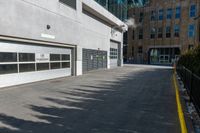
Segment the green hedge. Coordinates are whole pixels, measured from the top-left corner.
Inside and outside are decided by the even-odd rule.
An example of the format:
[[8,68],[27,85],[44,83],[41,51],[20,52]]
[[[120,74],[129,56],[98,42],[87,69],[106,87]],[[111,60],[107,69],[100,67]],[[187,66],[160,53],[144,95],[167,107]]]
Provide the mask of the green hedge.
[[180,65],[184,66],[190,70],[194,73],[200,76],[200,46],[199,46],[194,49],[187,52],[181,56],[178,62],[178,66]]

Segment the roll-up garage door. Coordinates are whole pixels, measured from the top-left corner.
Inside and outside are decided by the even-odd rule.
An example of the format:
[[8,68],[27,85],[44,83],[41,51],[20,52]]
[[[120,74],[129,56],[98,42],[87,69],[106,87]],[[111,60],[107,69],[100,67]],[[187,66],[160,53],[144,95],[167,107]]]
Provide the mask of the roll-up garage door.
[[114,68],[115,67],[120,66],[121,56],[121,48],[120,43],[112,41],[110,43],[110,68]]
[[4,87],[14,85],[22,84],[27,83],[44,80],[62,77],[69,76],[71,76],[72,67],[71,66],[71,49],[69,48],[58,47],[46,46],[36,45],[26,44],[10,43],[4,42],[0,42],[0,48],[1,46],[0,53],[0,87]]
[[105,51],[96,50],[88,49],[83,49],[83,66],[82,64],[83,73],[85,73],[92,70],[95,70],[103,68],[107,68],[107,52]]

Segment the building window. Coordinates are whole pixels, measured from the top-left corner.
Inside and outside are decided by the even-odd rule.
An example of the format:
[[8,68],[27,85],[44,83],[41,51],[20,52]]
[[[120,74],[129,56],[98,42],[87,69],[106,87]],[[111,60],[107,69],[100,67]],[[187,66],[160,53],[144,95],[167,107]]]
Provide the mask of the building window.
[[161,26],[159,29],[158,27],[158,38],[162,38],[163,36],[163,31]]
[[49,70],[49,63],[37,63],[37,71],[45,70]]
[[139,32],[139,39],[143,39],[143,29],[140,29]]
[[62,57],[62,61],[67,60],[69,61],[70,59],[70,55],[68,54],[62,54],[61,57]]
[[60,61],[60,54],[50,54],[50,61]]
[[156,19],[156,12],[155,11],[151,11],[151,21],[155,21]]
[[195,26],[196,25],[192,24],[190,26],[189,24],[188,31],[188,37],[192,38],[193,37],[195,36]]
[[176,19],[180,19],[181,13],[181,7],[179,6],[177,7],[176,8],[176,12],[175,17]]
[[54,62],[50,63],[50,65],[51,69],[60,69],[61,67],[61,63],[59,62]]
[[143,53],[143,47],[141,46],[139,47],[138,48],[138,53]]
[[29,63],[25,64],[19,64],[19,72],[28,72],[35,71],[35,63]]
[[165,10],[161,9],[159,11],[159,20],[163,20],[163,15],[164,11]]
[[196,5],[191,5],[190,10],[190,17],[195,17],[196,15]]
[[188,50],[191,50],[195,47],[191,44],[189,45],[188,46]]
[[175,25],[174,30],[174,37],[179,37],[180,30],[180,26],[179,25]]
[[18,71],[18,65],[16,64],[0,64],[0,76],[2,74],[6,74],[17,73]]
[[172,19],[172,16],[173,12],[171,8],[170,8],[168,9],[167,10],[167,19]]
[[62,62],[62,68],[70,68],[70,62]]
[[171,33],[170,26],[167,26],[166,29],[166,38],[170,38],[171,37]]
[[143,12],[140,12],[140,15],[139,22],[143,22],[144,14]]
[[155,38],[156,33],[156,29],[154,28],[155,27],[151,28],[151,33],[150,37],[151,39]]
[[132,47],[132,56],[134,56],[134,47]]
[[17,53],[4,52],[0,52],[0,63],[3,62],[17,62]]
[[19,53],[19,62],[30,62],[35,61],[35,54],[33,53]]
[[76,9],[76,0],[60,0],[58,1],[69,6],[73,8],[74,9]]
[[135,37],[135,30],[133,30],[132,33],[132,38],[134,41]]

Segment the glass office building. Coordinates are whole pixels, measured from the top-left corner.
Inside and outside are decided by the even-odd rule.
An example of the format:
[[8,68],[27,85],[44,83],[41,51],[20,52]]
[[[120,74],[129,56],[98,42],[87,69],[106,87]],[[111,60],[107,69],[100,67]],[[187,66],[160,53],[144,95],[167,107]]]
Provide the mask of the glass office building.
[[149,3],[150,0],[128,0],[128,5],[130,8],[133,7],[140,7],[144,6]]
[[127,19],[127,12],[128,8],[127,6],[128,2],[127,1],[129,0],[94,0],[100,4],[109,11],[117,17],[123,21],[123,20]]
[[144,6],[150,1],[148,0],[94,0],[100,4],[109,11],[117,17],[123,21],[127,19],[127,16],[128,8],[131,8],[137,6],[139,7]]

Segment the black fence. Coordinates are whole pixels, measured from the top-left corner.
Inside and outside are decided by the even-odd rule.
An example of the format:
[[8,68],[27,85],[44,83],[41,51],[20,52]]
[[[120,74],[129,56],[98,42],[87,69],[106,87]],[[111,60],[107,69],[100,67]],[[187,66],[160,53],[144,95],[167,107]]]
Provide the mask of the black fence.
[[195,107],[197,110],[200,116],[200,77],[199,77],[191,71],[183,66],[177,66],[177,72],[183,82],[184,86],[186,89],[190,97],[190,100],[194,103]]

